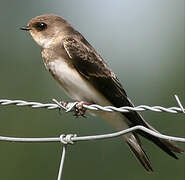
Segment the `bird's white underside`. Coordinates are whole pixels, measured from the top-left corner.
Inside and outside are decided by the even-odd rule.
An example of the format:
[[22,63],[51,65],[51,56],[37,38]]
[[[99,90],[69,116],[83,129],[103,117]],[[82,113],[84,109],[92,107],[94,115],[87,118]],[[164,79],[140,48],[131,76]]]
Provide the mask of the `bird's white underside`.
[[[74,69],[70,68],[67,63],[63,60],[59,59],[54,61],[50,62],[46,65],[47,69],[50,69],[55,76],[56,76],[59,81],[62,88],[68,96],[74,100],[79,101],[89,101],[94,102],[103,106],[112,105],[104,96],[100,93],[86,80]],[[97,114],[101,116],[114,126],[115,128],[119,130],[123,129],[128,128],[128,124],[127,124],[125,116],[124,117],[121,113],[111,112],[98,112]]]

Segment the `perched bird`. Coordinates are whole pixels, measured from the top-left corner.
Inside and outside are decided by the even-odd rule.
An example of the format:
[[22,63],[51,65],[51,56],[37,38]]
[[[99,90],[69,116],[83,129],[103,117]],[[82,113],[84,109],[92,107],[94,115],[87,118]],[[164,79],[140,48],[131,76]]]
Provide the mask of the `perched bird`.
[[[67,21],[60,17],[52,14],[46,14],[31,19],[27,26],[20,29],[28,31],[36,42],[40,46],[42,50],[41,52],[44,63],[46,67],[68,96],[74,100],[89,103],[95,103],[104,106],[111,105],[116,107],[129,106],[133,107],[132,103],[127,96],[125,91],[116,76],[96,51],[81,34],[72,27]],[[143,148],[138,135],[140,135],[151,141],[168,154],[176,159],[178,159],[175,153],[182,153],[183,151],[172,142],[168,140],[163,140],[139,130],[138,131],[127,134],[123,136],[124,140],[147,171],[153,171],[149,160]],[[124,113],[114,112],[98,112],[98,114],[113,125],[117,130],[121,130],[138,125],[141,125],[152,130],[157,131],[145,121],[139,113],[135,112]]]

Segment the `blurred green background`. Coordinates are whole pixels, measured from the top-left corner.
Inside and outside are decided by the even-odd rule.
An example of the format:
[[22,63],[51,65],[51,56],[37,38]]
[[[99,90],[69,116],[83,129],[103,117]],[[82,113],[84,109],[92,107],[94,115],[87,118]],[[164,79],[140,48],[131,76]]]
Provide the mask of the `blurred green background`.
[[[177,106],[173,95],[178,94],[182,102],[185,103],[185,33],[184,0],[149,0],[114,0],[92,0],[62,0],[58,1],[42,0],[33,1],[18,0],[14,1],[6,0],[1,0],[0,11],[0,98],[15,99],[44,102],[52,102],[52,98],[69,100],[62,92],[57,84],[45,69],[40,54],[40,49],[27,33],[19,30],[21,26],[26,25],[31,18],[40,14],[53,13],[61,16],[69,21],[76,29],[80,31],[102,56],[116,73],[130,97],[136,105],[144,104],[148,105]],[[120,138],[97,141],[80,142],[68,147],[63,176],[64,180],[85,179],[91,180],[98,179],[110,180],[115,179],[143,180],[174,179],[181,180],[185,179],[185,156],[181,155],[178,161],[171,158],[149,142],[143,139],[144,146],[151,160],[155,171],[151,174],[146,173],[143,168],[139,165],[123,141],[121,137]],[[36,109],[11,106],[0,106],[0,135],[19,137],[53,137],[58,136],[62,133],[75,133],[80,136],[107,133],[115,131],[108,123],[98,117],[79,118],[75,119],[71,113],[59,112],[55,110]],[[0,179],[6,180],[15,179],[23,180],[40,179],[50,180],[56,179],[61,155],[61,145],[57,143],[33,144],[0,142]],[[142,113],[147,121],[163,133],[175,136],[185,137],[185,119],[183,114],[156,113],[148,111]],[[185,149],[184,144],[179,145]]]

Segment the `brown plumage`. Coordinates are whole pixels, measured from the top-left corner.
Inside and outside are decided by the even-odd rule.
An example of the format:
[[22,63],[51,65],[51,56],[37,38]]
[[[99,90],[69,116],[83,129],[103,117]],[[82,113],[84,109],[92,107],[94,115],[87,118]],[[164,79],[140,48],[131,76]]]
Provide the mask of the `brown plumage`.
[[[99,104],[103,106],[106,105],[112,105],[117,107],[126,106],[133,106],[121,84],[116,76],[101,57],[82,35],[78,32],[65,20],[55,15],[42,15],[34,18],[29,22],[27,27],[21,29],[29,31],[33,38],[42,48],[42,56],[47,69],[51,72],[52,76],[56,79],[67,94],[73,99],[79,101],[87,101]],[[152,136],[142,131],[138,131],[123,136],[128,145],[143,166],[148,171],[153,171],[149,159],[142,147],[138,134],[153,142],[169,155],[177,159],[176,153],[182,153],[183,151],[172,142],[167,140],[162,140]],[[111,113],[106,112],[98,113],[116,128],[119,130],[138,125],[141,125],[155,131],[157,131],[152,127],[142,118],[140,114],[136,112],[124,113],[119,113],[115,112]]]

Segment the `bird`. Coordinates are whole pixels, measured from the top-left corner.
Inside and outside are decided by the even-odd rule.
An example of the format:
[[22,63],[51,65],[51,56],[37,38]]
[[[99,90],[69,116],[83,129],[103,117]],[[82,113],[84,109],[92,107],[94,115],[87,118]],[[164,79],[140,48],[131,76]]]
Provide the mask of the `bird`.
[[[102,106],[113,106],[118,107],[127,106],[134,107],[133,103],[132,103],[122,85],[115,74],[108,65],[98,53],[83,36],[83,35],[73,28],[72,25],[61,17],[53,14],[45,14],[43,15],[37,16],[31,19],[27,25],[20,28],[22,30],[28,31],[34,40],[41,48],[41,55],[46,68],[64,91],[71,99],[84,103],[91,104],[98,104]],[[123,139],[128,145],[135,156],[141,164],[148,172],[152,172],[153,170],[151,163],[146,153],[143,148],[140,138],[141,136],[151,141],[169,155],[177,160],[178,158],[175,153],[181,153],[185,152],[173,142],[169,140],[160,139],[140,130],[123,135]],[[96,113],[110,123],[112,126],[118,130],[123,130],[138,125],[140,125],[156,132],[159,132],[151,126],[138,112],[132,111],[128,113],[114,112],[98,112]]]

